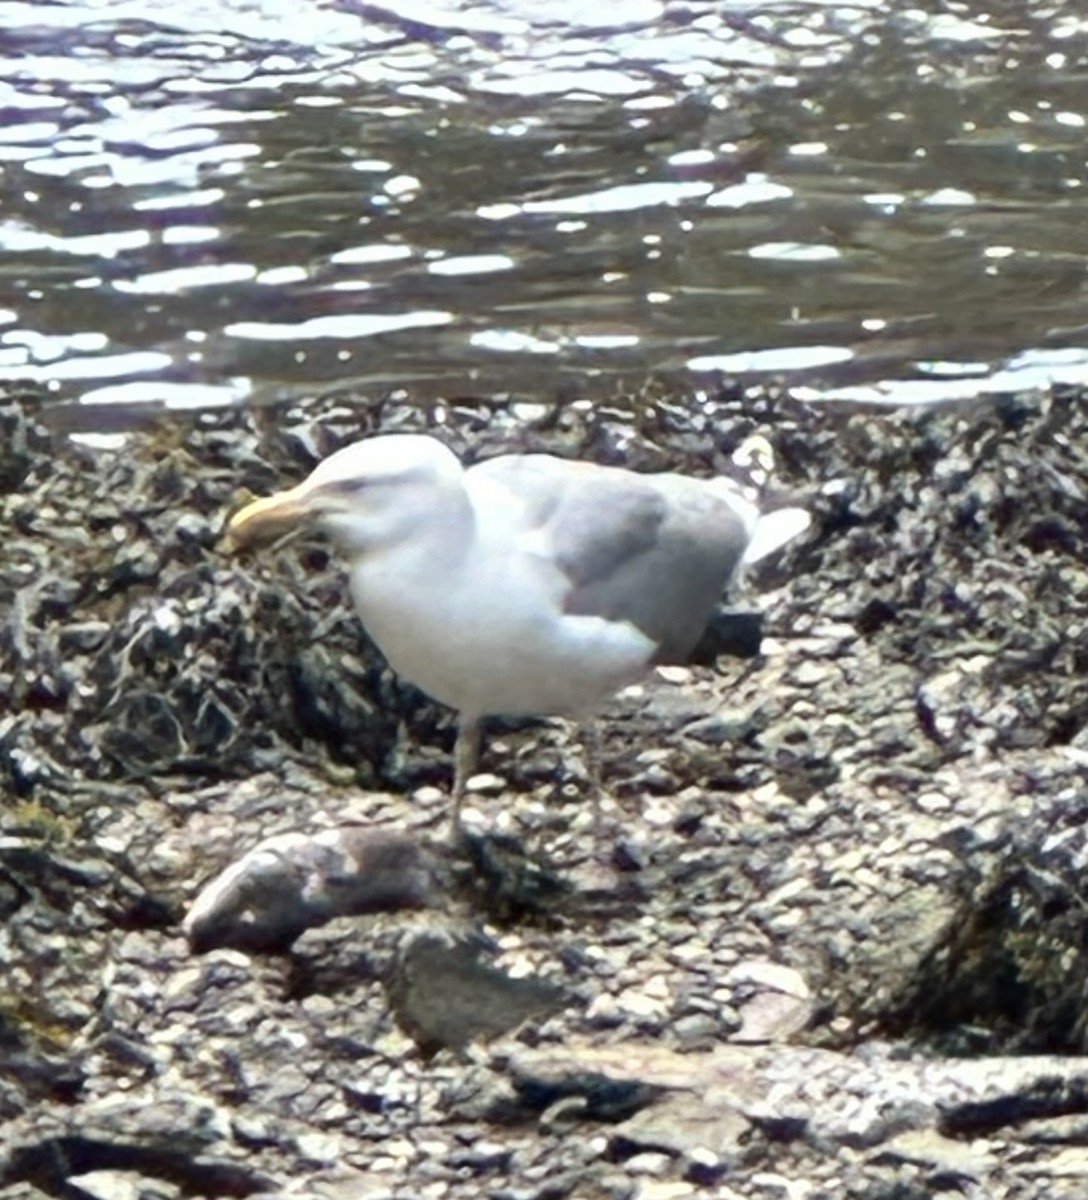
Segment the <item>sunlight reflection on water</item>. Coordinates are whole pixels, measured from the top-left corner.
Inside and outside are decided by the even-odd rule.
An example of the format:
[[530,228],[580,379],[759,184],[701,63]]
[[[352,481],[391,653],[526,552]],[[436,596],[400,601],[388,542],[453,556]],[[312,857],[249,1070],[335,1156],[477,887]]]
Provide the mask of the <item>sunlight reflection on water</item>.
[[516,391],[542,385],[526,364],[547,358],[557,387],[575,380],[587,390],[649,375],[782,377],[816,394],[921,399],[1088,378],[1083,223],[1085,102],[1075,65],[1088,49],[1088,26],[1069,15],[890,13],[883,4],[746,7],[636,0],[597,11],[568,1],[314,6],[262,0],[172,4],[168,20],[147,1],[83,0],[53,5],[1,3],[0,102],[8,115],[0,142],[0,378],[37,378],[67,393],[124,394],[168,401],[291,394],[339,384]]

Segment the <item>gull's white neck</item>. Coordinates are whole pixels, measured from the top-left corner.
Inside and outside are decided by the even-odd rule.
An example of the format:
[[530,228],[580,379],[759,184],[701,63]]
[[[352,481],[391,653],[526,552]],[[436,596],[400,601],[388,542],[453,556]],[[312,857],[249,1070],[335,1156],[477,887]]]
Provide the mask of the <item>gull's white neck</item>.
[[422,649],[422,630],[432,627],[442,610],[446,592],[461,576],[461,570],[475,543],[475,513],[459,467],[458,472],[390,488],[388,496],[377,494],[365,497],[370,506],[365,529],[361,523],[350,537],[333,535],[350,557],[350,592],[365,626],[394,666],[411,679],[413,671],[404,669],[405,662],[412,664]]

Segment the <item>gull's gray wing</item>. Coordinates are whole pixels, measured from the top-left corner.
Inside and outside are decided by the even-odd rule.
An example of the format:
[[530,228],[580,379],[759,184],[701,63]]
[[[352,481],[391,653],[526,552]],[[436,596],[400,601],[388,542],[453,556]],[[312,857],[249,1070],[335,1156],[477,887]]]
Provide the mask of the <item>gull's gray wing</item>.
[[743,500],[733,501],[721,484],[672,474],[649,475],[540,455],[511,455],[489,460],[470,468],[469,475],[487,479],[517,496],[528,531],[544,535],[570,585],[564,611],[632,623],[658,645],[658,662],[683,661],[698,641],[742,557],[750,539],[755,510]]

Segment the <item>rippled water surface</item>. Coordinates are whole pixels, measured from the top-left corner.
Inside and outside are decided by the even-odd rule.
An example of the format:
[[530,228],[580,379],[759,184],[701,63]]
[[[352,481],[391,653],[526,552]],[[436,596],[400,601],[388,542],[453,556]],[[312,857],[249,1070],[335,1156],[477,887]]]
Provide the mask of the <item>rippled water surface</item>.
[[786,379],[811,393],[931,399],[1088,376],[1088,8],[1070,4],[737,3],[539,0],[394,0],[390,3],[88,0],[82,3],[0,3],[0,379],[36,378],[71,396],[194,403],[303,394],[344,384],[425,394],[603,392],[649,374],[711,380],[721,373]]

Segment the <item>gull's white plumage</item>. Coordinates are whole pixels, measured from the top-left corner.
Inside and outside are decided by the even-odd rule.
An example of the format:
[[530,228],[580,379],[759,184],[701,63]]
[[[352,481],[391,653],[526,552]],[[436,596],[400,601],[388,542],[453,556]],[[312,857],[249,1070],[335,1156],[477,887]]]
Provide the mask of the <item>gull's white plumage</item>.
[[[420,435],[386,435],[350,445],[321,463],[300,486],[242,509],[230,523],[235,542],[255,541],[266,530],[303,517],[318,521],[349,559],[352,598],[368,631],[398,674],[460,713],[455,798],[475,763],[480,718],[490,715],[586,715],[619,688],[641,677],[654,662],[682,660],[699,639],[725,588],[756,541],[762,519],[754,496],[728,479],[700,480],[677,474],[648,475],[539,455],[506,455],[466,468],[437,440]],[[797,515],[776,535],[779,541],[804,527]]]

